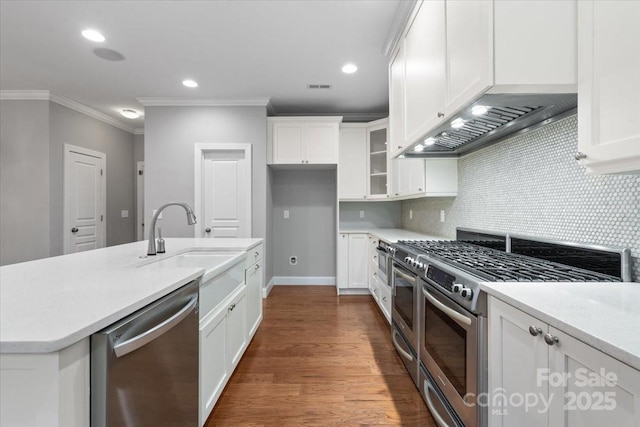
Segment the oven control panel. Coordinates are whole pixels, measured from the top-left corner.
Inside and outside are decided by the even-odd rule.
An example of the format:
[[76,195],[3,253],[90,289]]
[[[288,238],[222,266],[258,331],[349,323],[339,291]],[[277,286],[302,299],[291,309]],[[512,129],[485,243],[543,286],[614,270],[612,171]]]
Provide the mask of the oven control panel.
[[474,294],[473,289],[465,283],[466,281],[461,278],[457,279],[454,275],[450,274],[435,266],[430,264],[427,269],[425,277],[435,284],[455,295],[457,295],[465,300],[472,301]]

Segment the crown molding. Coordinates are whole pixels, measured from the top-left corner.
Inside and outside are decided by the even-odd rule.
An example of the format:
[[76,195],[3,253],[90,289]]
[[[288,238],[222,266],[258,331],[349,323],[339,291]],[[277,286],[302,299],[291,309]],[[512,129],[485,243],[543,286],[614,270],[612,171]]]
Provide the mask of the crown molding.
[[136,128],[134,132],[135,135],[144,135],[144,128]]
[[399,1],[394,17],[383,46],[382,53],[388,58],[390,58],[397,46],[412,15],[414,11],[417,0]]
[[47,90],[0,90],[0,100],[47,100],[66,107],[120,129],[132,134],[136,131],[134,128],[105,114],[69,98],[54,94]]
[[215,107],[230,106],[253,106],[268,107],[270,104],[270,98],[248,98],[226,99],[221,99],[205,98],[199,99],[195,98],[169,98],[147,97],[136,98],[144,107],[171,106],[211,106]]

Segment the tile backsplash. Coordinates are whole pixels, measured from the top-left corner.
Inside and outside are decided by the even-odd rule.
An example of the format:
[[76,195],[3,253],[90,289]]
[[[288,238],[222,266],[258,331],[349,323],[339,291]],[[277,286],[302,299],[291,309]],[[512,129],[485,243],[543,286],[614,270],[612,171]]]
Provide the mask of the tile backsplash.
[[[421,198],[402,202],[402,227],[409,230],[455,238],[455,227],[464,227],[507,232],[560,240],[631,248],[633,281],[640,282],[640,175],[610,175],[604,176],[588,175],[573,157],[577,151],[577,118],[575,115],[498,143],[462,157],[459,161],[459,192],[456,198]],[[440,222],[440,211],[445,211],[445,222]],[[414,219],[409,219],[411,209]]]

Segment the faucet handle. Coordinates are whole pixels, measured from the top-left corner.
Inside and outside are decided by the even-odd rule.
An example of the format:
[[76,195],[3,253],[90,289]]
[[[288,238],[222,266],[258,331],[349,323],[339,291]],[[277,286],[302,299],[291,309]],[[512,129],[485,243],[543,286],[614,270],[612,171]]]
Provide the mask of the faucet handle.
[[163,238],[162,237],[161,229],[159,226],[158,231],[157,249],[157,253],[165,253],[165,242]]

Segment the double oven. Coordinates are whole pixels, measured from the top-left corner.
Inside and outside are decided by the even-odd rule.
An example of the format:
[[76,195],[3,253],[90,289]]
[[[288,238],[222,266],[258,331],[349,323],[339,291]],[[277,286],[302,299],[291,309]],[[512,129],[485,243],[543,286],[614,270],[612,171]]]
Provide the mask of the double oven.
[[406,368],[440,427],[475,426],[483,425],[484,414],[482,409],[473,404],[477,395],[485,389],[486,377],[486,349],[484,345],[487,325],[486,318],[473,313],[454,302],[451,298],[453,284],[464,284],[463,278],[454,276],[445,265],[436,266],[433,261],[423,256],[418,260],[410,255],[405,255],[403,261],[393,260],[391,273],[393,289],[392,308],[392,341]]

